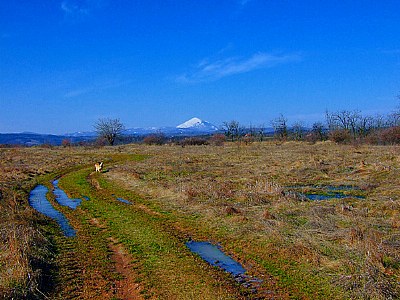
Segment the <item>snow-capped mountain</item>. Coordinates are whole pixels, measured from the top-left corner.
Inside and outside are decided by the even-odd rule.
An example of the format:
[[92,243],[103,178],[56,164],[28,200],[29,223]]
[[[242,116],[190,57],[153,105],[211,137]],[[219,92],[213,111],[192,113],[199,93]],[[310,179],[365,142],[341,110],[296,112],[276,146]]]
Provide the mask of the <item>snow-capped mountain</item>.
[[177,129],[192,130],[208,132],[218,131],[218,128],[214,125],[208,122],[195,117],[181,124],[176,127]]
[[82,132],[78,131],[80,132],[68,133],[64,134],[64,136],[71,137],[93,137],[97,135],[98,134],[94,131],[89,131],[91,132],[87,131]]
[[133,128],[125,130],[123,134],[130,135],[145,135],[152,134],[161,133],[167,136],[187,136],[207,134],[212,134],[218,131],[218,127],[206,121],[204,121],[198,118],[193,118],[175,127],[159,127],[137,128]]

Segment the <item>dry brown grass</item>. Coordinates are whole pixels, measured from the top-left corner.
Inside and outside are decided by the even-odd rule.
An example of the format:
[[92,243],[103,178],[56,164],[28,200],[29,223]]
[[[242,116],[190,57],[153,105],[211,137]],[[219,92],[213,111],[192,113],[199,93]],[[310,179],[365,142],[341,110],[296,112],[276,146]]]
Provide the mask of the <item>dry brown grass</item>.
[[101,153],[113,153],[115,149],[105,148],[101,150],[93,148],[89,149],[81,148],[46,148],[36,147],[34,148],[0,148],[0,273],[0,296],[17,299],[41,297],[41,290],[49,283],[45,277],[49,274],[44,274],[51,266],[51,245],[37,228],[37,223],[43,219],[28,206],[28,198],[29,192],[37,183],[38,178],[62,169],[89,164],[105,155]]
[[[313,274],[314,278],[326,278],[331,285],[338,288],[346,297],[370,299],[393,299],[400,296],[399,285],[400,269],[400,148],[393,146],[346,146],[325,142],[312,145],[294,142],[276,144],[255,142],[248,145],[226,143],[224,147],[206,146],[155,146],[133,145],[99,148],[0,148],[0,294],[6,297],[23,298],[29,295],[39,295],[41,274],[37,273],[52,253],[46,240],[37,229],[38,215],[27,206],[28,193],[40,178],[63,168],[88,165],[114,155],[129,155],[133,153],[151,154],[150,158],[140,162],[130,162],[113,165],[103,176],[143,195],[147,201],[177,215],[177,226],[181,226],[195,238],[214,239],[224,243],[224,248],[252,270],[254,274],[267,278],[274,270],[261,262],[274,261],[281,263],[280,268],[291,276],[297,272]],[[366,195],[366,199],[351,198],[316,202],[302,201],[286,187],[300,184],[354,185],[360,187]]]
[[[139,151],[153,155],[150,159],[139,163],[130,163],[118,166],[106,174],[108,178],[140,193],[166,209],[179,212],[186,216],[196,215],[199,228],[210,228],[216,239],[222,231],[226,244],[230,241],[249,243],[256,240],[262,245],[267,245],[269,250],[253,245],[247,248],[262,259],[270,257],[285,258],[295,262],[306,272],[311,272],[322,278],[328,278],[330,283],[354,298],[388,299],[400,297],[399,285],[400,243],[399,221],[400,205],[400,148],[395,146],[347,146],[326,142],[311,145],[304,143],[290,142],[280,144],[268,143],[244,145],[228,144],[224,147],[200,146],[187,147],[161,146],[144,147],[128,146],[133,151]],[[299,184],[350,185],[360,187],[367,198],[363,199],[350,198],[316,202],[302,201],[286,187]],[[262,268],[259,264],[255,269],[262,273]]]

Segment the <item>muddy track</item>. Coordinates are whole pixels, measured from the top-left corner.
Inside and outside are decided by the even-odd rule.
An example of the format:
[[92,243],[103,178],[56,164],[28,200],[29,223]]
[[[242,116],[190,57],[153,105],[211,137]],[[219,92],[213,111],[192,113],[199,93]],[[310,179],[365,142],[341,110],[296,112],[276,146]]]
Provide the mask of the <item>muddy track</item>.
[[54,241],[57,252],[57,267],[52,272],[57,284],[55,288],[51,293],[49,299],[121,299],[125,300],[138,299],[144,299],[140,293],[142,289],[137,282],[137,275],[134,271],[133,258],[123,246],[114,238],[108,238],[109,234],[107,226],[99,221],[95,218],[91,218],[89,212],[78,208],[74,210],[58,205],[55,200],[52,193],[50,202],[67,217],[76,231],[77,235],[73,237],[54,236]]
[[144,299],[140,293],[142,289],[140,285],[136,282],[137,274],[133,272],[132,268],[133,266],[133,258],[126,250],[116,239],[111,237],[109,240],[110,241],[109,246],[113,253],[112,258],[115,264],[116,271],[124,277],[116,282],[116,296],[121,299],[125,300],[129,300]]
[[[133,263],[134,259],[128,252],[125,248],[117,239],[113,237],[108,237],[108,247],[112,253],[111,258],[115,267],[115,271],[120,275],[121,279],[117,280],[113,285],[115,297],[119,299],[126,300],[139,300],[144,299],[140,292],[141,292],[142,288],[137,282],[136,284],[137,275],[133,269],[134,265]],[[107,227],[96,218],[91,218],[90,223],[105,232],[107,231]]]

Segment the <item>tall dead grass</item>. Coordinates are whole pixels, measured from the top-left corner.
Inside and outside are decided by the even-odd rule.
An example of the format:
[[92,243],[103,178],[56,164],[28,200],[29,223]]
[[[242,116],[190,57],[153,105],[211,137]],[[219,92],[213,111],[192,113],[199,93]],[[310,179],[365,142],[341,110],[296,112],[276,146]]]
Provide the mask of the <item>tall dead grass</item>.
[[30,190],[36,185],[39,178],[61,169],[79,165],[85,165],[103,156],[99,152],[113,153],[109,148],[101,149],[69,148],[54,147],[50,148],[36,147],[38,148],[0,148],[0,275],[0,298],[9,299],[42,299],[44,294],[52,287],[50,272],[54,255],[51,242],[46,238],[39,225],[49,221],[29,207],[28,198]]
[[[356,299],[394,299],[400,296],[399,280],[400,276],[400,239],[398,217],[400,213],[400,147],[396,146],[339,145],[329,142],[312,144],[294,142],[278,144],[266,142],[246,145],[227,144],[223,147],[144,147],[139,150],[154,155],[144,162],[124,165],[107,174],[109,178],[145,195],[165,208],[179,211],[185,214],[198,216],[201,225],[222,230],[227,240],[256,241],[269,247],[268,251],[250,243],[252,251],[263,257],[285,258],[304,266],[308,271],[322,278],[328,278],[331,284]],[[303,185],[350,185],[360,187],[367,199],[346,198],[323,201],[304,201],[291,191],[290,186]],[[141,174],[135,177],[126,174]]]
[[[332,142],[312,144],[294,142],[277,144],[268,142],[260,143],[255,142],[247,145],[227,143],[222,147],[208,146],[162,146],[128,145],[115,148],[8,148],[0,149],[0,286],[0,295],[6,298],[40,298],[47,279],[46,267],[52,255],[51,242],[44,237],[38,225],[48,221],[28,207],[27,202],[29,191],[36,183],[38,179],[63,167],[82,166],[116,155],[149,154],[150,158],[141,162],[131,162],[114,166],[104,176],[116,181],[123,186],[136,191],[163,208],[187,216],[192,226],[219,239],[224,239],[227,249],[235,253],[238,244],[244,245],[236,256],[250,254],[266,261],[271,259],[296,262],[296,265],[282,265],[282,268],[304,268],[296,271],[313,274],[322,278],[328,278],[330,283],[354,299],[395,299],[400,297],[399,283],[400,273],[400,150],[398,146],[337,145]],[[316,202],[300,201],[290,190],[289,186],[303,184],[351,185],[360,187],[366,195],[366,199],[351,198]],[[253,269],[262,274],[267,271],[252,260]]]

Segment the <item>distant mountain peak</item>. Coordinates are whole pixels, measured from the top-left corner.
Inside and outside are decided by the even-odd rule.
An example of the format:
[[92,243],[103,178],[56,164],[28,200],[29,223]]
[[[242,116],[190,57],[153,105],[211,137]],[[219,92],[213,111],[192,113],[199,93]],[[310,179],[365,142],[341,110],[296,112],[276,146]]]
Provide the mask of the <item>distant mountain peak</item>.
[[203,122],[202,120],[196,117],[193,118],[177,126],[177,128],[183,129],[188,128],[196,127],[201,126],[201,125]]
[[193,118],[181,124],[176,127],[177,129],[192,130],[208,132],[217,131],[218,129],[216,126],[206,121],[204,121],[196,117]]

